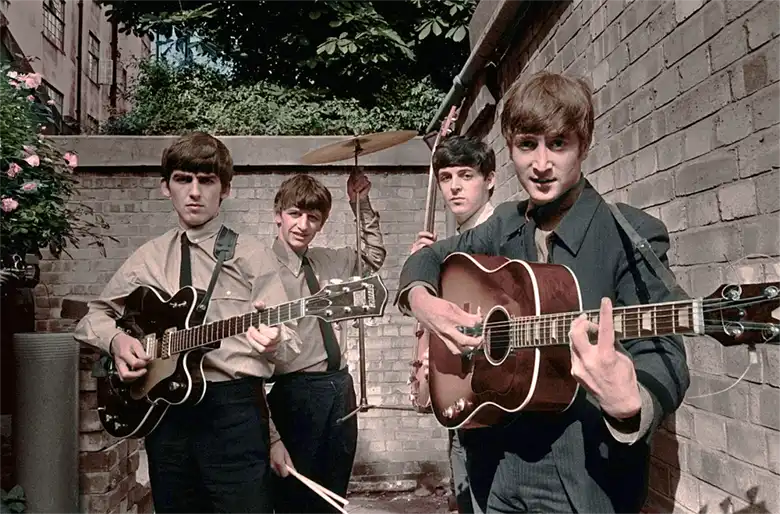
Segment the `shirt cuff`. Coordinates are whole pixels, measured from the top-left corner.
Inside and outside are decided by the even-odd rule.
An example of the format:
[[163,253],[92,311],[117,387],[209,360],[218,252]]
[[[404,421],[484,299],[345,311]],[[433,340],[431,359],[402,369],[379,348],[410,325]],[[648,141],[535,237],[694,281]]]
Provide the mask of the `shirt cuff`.
[[640,412],[634,417],[622,420],[612,417],[604,413],[604,421],[610,433],[617,442],[630,445],[633,444],[643,437],[648,431],[654,418],[654,407],[652,399],[648,390],[641,384],[638,385],[641,401]]
[[437,297],[438,293],[435,288],[426,282],[422,281],[416,281],[412,282],[398,293],[398,297],[397,304],[400,312],[407,316],[413,316],[413,315],[409,306],[408,297],[409,292],[415,287],[420,286],[425,288],[433,295]]

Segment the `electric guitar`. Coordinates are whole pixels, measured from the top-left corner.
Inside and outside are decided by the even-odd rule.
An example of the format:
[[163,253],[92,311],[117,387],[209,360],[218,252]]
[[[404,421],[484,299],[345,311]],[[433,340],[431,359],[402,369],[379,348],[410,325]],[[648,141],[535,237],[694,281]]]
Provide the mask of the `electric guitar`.
[[[441,425],[450,429],[489,426],[500,420],[504,414],[522,411],[562,412],[576,399],[579,386],[570,373],[571,359],[568,334],[572,321],[583,313],[579,284],[573,272],[566,266],[513,260],[504,257],[453,253],[444,260],[440,280],[441,297],[472,313],[479,308],[486,314],[481,325],[475,329],[460,329],[466,334],[484,337],[482,345],[468,355],[454,355],[434,333],[430,335],[430,365],[429,376],[433,413]],[[616,339],[620,340],[669,335],[708,335],[725,346],[780,342],[780,282],[758,284],[722,285],[709,297],[613,308],[613,320]],[[598,324],[599,310],[584,311],[590,321]]]
[[315,316],[330,322],[359,318],[382,317],[387,300],[387,290],[378,274],[361,279],[354,277],[348,281],[333,280],[314,295],[261,310],[202,325],[197,324],[195,310],[198,300],[197,291],[188,285],[166,300],[156,289],[140,286],[127,298],[125,310],[126,314],[118,323],[121,328],[140,341],[145,350],[153,359],[148,362],[146,374],[133,382],[121,382],[112,358],[102,358],[102,371],[97,378],[98,415],[105,430],[114,437],[145,437],[157,426],[171,405],[198,404],[204,397],[207,385],[203,369],[203,360],[207,352],[219,347],[220,340],[245,333],[251,326],[265,325],[272,326],[309,316]]

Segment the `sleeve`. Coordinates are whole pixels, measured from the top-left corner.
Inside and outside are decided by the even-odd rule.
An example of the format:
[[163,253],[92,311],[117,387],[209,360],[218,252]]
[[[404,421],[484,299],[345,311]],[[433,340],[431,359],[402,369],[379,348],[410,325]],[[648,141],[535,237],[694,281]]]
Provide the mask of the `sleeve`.
[[[379,221],[380,217],[378,213],[374,211],[368,199],[360,201],[360,216],[362,229],[361,236],[361,247],[364,263],[373,271],[380,269],[384,262],[386,255],[386,251],[384,244]],[[349,269],[349,273],[353,274],[357,274],[357,253],[353,250]],[[357,217],[356,207],[356,203],[349,202],[353,212]]]
[[[640,396],[645,392],[636,437],[628,437],[627,442],[634,442],[654,430],[666,416],[675,411],[681,404],[690,383],[685,348],[681,337],[677,336],[627,340],[622,346],[633,360],[640,386]],[[679,294],[667,290],[662,280],[656,276],[647,262],[639,254],[628,250],[617,270],[615,306],[624,306],[668,302],[682,299]],[[667,253],[670,247],[668,231],[661,221],[640,212],[639,219],[632,223],[638,233],[647,240],[663,264],[668,268]],[[623,247],[632,249],[630,243]]]
[[425,287],[434,294],[438,294],[440,268],[445,258],[452,253],[460,252],[474,254],[499,255],[503,234],[503,216],[499,211],[485,222],[461,234],[435,242],[432,246],[422,248],[407,258],[402,269],[395,303],[403,314],[407,315],[411,314],[408,303],[408,294],[410,290],[418,285]]
[[98,348],[109,353],[111,343],[115,336],[123,332],[117,326],[116,321],[122,314],[124,310],[124,300],[137,286],[137,276],[135,268],[136,252],[117,271],[106,286],[98,299],[88,302],[88,312],[79,322],[75,330],[74,337],[79,341]]

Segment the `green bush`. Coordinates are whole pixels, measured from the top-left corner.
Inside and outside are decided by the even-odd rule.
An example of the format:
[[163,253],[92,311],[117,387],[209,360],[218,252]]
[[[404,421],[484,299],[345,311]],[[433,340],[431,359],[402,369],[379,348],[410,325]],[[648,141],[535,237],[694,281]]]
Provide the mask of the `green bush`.
[[111,119],[100,128],[102,133],[120,135],[165,135],[200,130],[219,135],[350,135],[381,131],[409,129],[423,131],[443,99],[443,92],[432,87],[429,81],[414,82],[401,79],[384,87],[375,98],[374,105],[366,106],[353,99],[332,99],[320,91],[301,88],[284,87],[264,81],[248,85],[234,85],[224,73],[200,64],[173,65],[162,61],[148,60],[141,63],[139,73],[130,95],[134,105],[132,111]]

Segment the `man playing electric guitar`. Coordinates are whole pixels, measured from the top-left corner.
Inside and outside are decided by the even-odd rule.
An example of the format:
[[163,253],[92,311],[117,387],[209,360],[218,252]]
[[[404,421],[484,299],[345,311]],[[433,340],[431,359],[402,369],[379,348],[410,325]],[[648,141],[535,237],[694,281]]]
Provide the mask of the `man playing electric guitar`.
[[[202,365],[208,385],[202,400],[196,405],[173,405],[145,441],[155,512],[273,512],[269,480],[269,422],[263,394],[263,379],[272,375],[274,361],[293,354],[300,342],[295,332],[285,325],[271,326],[252,327],[243,335],[222,339],[220,347],[207,353]],[[116,319],[124,314],[124,299],[142,285],[171,296],[184,285],[191,285],[202,292],[206,290],[216,263],[214,246],[223,223],[220,213],[221,202],[229,195],[233,173],[232,158],[224,144],[208,134],[193,133],[178,140],[163,152],[161,191],[171,202],[179,220],[178,226],[143,245],[129,257],[111,279],[98,300],[89,303],[89,312],[80,322],[76,330],[77,339],[111,353],[121,380],[130,382],[144,375],[150,358],[139,341],[118,328]],[[232,258],[225,260],[217,277],[205,315],[206,322],[224,319],[263,308],[263,301],[272,305],[286,302],[288,298],[274,266],[274,257],[270,250],[253,237],[243,234],[237,240]]]
[[[433,169],[444,200],[456,219],[458,234],[462,233],[484,222],[492,215],[494,208],[490,201],[495,183],[495,152],[484,143],[474,138],[454,135],[446,138],[437,146],[432,158]],[[451,466],[455,498],[459,513],[481,512],[478,504],[472,500],[466,468],[466,454],[460,442],[458,430],[450,430],[449,435],[449,455]],[[422,230],[411,248],[411,253],[435,243],[438,235]],[[423,380],[427,379],[428,356],[426,352],[423,362]]]
[[[501,126],[519,182],[530,199],[500,204],[488,221],[455,237],[424,247],[409,257],[402,270],[397,301],[402,312],[410,313],[454,354],[480,346],[482,339],[462,332],[462,328],[479,326],[481,317],[437,296],[441,266],[448,255],[459,252],[566,265],[578,279],[582,309],[601,308],[598,325],[580,315],[569,328],[571,375],[583,386],[568,408],[559,413],[525,412],[506,414],[501,422],[477,431],[465,430],[461,441],[467,452],[467,465],[472,491],[481,508],[488,512],[640,512],[646,494],[651,436],[663,418],[679,407],[690,382],[684,347],[679,337],[639,338],[616,344],[611,306],[655,303],[680,299],[668,290],[647,261],[635,251],[606,203],[582,175],[581,167],[590,146],[594,122],[591,90],[584,80],[543,72],[515,82],[504,96]],[[666,265],[670,239],[663,223],[639,210],[620,204],[620,211]]]

